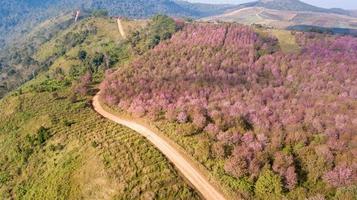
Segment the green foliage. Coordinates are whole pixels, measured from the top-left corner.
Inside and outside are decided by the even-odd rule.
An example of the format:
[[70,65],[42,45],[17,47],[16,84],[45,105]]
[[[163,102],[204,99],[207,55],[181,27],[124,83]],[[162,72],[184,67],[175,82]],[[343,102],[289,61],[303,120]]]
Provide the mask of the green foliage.
[[69,72],[69,75],[70,79],[75,80],[79,78],[80,76],[84,75],[87,70],[87,68],[83,66],[76,65],[72,65],[70,68],[68,74]]
[[32,87],[35,91],[40,93],[43,92],[54,92],[59,90],[64,87],[65,84],[67,84],[66,81],[62,81],[53,79],[46,79],[38,85],[33,85]]
[[200,129],[196,127],[196,126],[191,123],[185,123],[183,124],[178,124],[177,129],[177,133],[180,135],[187,136],[191,136],[196,134],[199,133]]
[[50,137],[51,136],[49,131],[50,130],[41,126],[38,130],[37,133],[37,140],[40,145],[44,144]]
[[282,186],[281,179],[278,175],[274,174],[271,170],[267,169],[261,173],[255,185],[255,194],[258,199],[267,200],[278,200],[282,199]]
[[305,176],[308,182],[306,184],[311,186],[312,187],[316,186],[316,184],[324,173],[331,169],[331,163],[328,163],[322,156],[318,156],[314,150],[315,149],[309,148],[304,148],[297,151],[298,159],[299,157],[299,162],[301,166],[300,175],[303,179]]
[[352,186],[340,188],[338,189],[334,198],[336,200],[355,200],[357,196],[357,185],[352,185]]
[[63,122],[64,125],[68,127],[73,126],[71,125],[75,124],[75,122],[67,119],[66,118]]
[[9,173],[5,171],[6,172],[0,172],[0,187],[2,184],[6,184],[10,179],[10,174]]
[[87,52],[83,50],[80,50],[78,53],[78,58],[83,62],[87,57]]
[[97,17],[105,17],[109,15],[107,14],[109,14],[107,10],[103,9],[99,9],[92,11],[92,16]]
[[93,58],[92,60],[93,70],[96,71],[97,71],[98,67],[103,64],[104,60],[104,55],[101,53],[96,53]]
[[94,148],[98,147],[98,143],[96,141],[92,141],[91,144],[92,147]]
[[142,54],[148,50],[153,48],[162,41],[171,38],[171,37],[177,30],[176,24],[174,20],[171,18],[167,16],[163,15],[157,15],[152,18],[150,23],[148,27],[144,30],[140,32],[133,32],[129,40],[131,44],[131,45],[138,54]]

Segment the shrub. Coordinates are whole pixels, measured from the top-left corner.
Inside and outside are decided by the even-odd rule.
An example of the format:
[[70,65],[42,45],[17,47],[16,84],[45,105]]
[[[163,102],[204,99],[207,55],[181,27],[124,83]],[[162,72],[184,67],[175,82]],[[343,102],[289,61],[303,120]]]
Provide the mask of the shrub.
[[279,176],[275,174],[270,170],[267,169],[261,173],[255,185],[255,196],[259,199],[266,200],[278,200],[282,199],[282,189],[281,180]]
[[80,50],[78,53],[78,58],[83,62],[87,57],[87,52],[83,50]]
[[217,125],[216,127],[216,125],[211,123],[212,124],[208,124],[205,128],[204,130],[208,133],[209,133],[212,138],[215,138],[218,133],[219,133],[219,129]]
[[49,139],[51,135],[50,134],[49,129],[45,128],[41,126],[38,130],[37,133],[37,140],[39,143],[40,144],[44,144],[47,140],[48,139]]
[[10,174],[7,172],[0,172],[0,185],[3,185],[7,183],[10,179]]
[[92,147],[94,148],[98,147],[98,143],[96,141],[92,141],[91,144]]
[[214,156],[218,158],[225,158],[227,155],[227,148],[225,144],[221,142],[216,142],[218,143],[214,143],[211,147],[211,149],[213,156]]
[[339,200],[355,200],[357,196],[357,185],[351,185],[353,186],[345,187],[344,187],[337,189],[334,199]]
[[95,72],[99,69],[97,68],[102,65],[104,61],[104,54],[100,53],[96,53],[93,58],[92,61],[92,71]]
[[177,133],[180,135],[187,136],[191,136],[197,134],[199,131],[199,129],[192,124],[190,123],[186,123],[178,125],[177,129]]
[[203,129],[207,124],[207,120],[205,116],[203,114],[197,113],[195,115],[194,113],[193,120],[193,124],[199,128]]
[[177,121],[180,123],[184,123],[188,122],[188,114],[187,116],[186,112],[180,112],[177,117]]
[[83,96],[89,95],[88,94],[90,87],[91,82],[92,84],[92,73],[90,72],[88,72],[84,74],[80,79],[79,83],[75,86],[75,90],[74,92],[79,94]]
[[69,127],[73,125],[74,123],[75,125],[75,122],[67,119],[66,118],[63,122],[65,126]]
[[241,156],[233,156],[225,162],[225,164],[224,168],[227,173],[237,178],[239,178],[247,175],[248,173],[248,164],[246,160]]
[[97,9],[92,11],[92,16],[97,17],[105,17],[109,15],[107,14],[109,14],[107,10],[103,9]]

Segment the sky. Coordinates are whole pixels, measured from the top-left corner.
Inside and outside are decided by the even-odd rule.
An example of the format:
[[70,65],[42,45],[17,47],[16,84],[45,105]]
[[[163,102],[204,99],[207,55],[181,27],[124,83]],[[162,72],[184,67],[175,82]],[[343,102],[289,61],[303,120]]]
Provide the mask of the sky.
[[[317,6],[327,8],[342,8],[352,10],[357,10],[357,0],[301,0],[304,2]],[[253,1],[255,0],[189,0],[187,1],[194,2],[214,3],[224,3],[237,4],[249,2]]]

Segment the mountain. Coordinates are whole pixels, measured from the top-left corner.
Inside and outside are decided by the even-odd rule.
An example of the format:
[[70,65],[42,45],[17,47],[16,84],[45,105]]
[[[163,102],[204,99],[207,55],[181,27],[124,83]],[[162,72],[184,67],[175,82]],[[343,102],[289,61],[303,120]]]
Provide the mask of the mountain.
[[262,0],[258,1],[249,3],[243,4],[240,6],[247,7],[262,7],[270,9],[282,10],[301,11],[323,12],[327,11],[326,10],[322,8],[316,7],[305,3],[298,0]]
[[240,8],[245,7],[261,7],[269,9],[282,10],[296,11],[315,12],[335,13],[338,14],[349,14],[349,11],[344,10],[335,8],[336,9],[327,9],[318,7],[302,2],[299,0],[261,0],[257,1],[244,4],[239,5]]
[[349,11],[341,9],[327,9],[321,8],[304,3],[298,0],[262,0],[254,2],[239,5],[232,11],[220,15],[204,18],[204,20],[217,20],[235,22],[246,24],[257,24],[279,28],[289,28],[303,25],[308,26],[334,28],[347,29],[357,29],[357,18],[354,16],[353,11]]
[[0,45],[3,46],[11,40],[13,40],[27,33],[37,24],[47,19],[64,13],[73,12],[78,9],[85,10],[106,9],[111,16],[123,16],[133,18],[144,18],[152,16],[159,13],[174,16],[181,16],[197,18],[222,13],[231,6],[227,5],[223,6],[211,6],[207,4],[194,4],[182,1],[162,0],[118,0],[114,1],[108,0],[78,0],[74,1],[70,0],[4,0],[0,8]]
[[357,10],[351,10],[349,11],[351,16],[357,17]]

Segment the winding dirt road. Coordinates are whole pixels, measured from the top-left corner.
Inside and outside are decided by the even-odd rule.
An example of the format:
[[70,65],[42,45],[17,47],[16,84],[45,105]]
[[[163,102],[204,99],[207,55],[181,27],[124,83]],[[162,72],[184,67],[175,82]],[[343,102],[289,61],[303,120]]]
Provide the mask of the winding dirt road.
[[147,138],[147,139],[169,159],[182,174],[196,189],[205,199],[210,200],[225,200],[224,195],[213,186],[208,180],[199,170],[195,168],[193,162],[187,158],[182,155],[177,149],[168,143],[165,139],[161,137],[157,134],[144,126],[135,122],[126,120],[112,114],[104,110],[100,103],[98,93],[93,99],[93,104],[95,111],[104,117],[119,124],[127,127],[133,130]]

